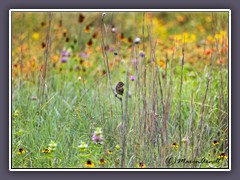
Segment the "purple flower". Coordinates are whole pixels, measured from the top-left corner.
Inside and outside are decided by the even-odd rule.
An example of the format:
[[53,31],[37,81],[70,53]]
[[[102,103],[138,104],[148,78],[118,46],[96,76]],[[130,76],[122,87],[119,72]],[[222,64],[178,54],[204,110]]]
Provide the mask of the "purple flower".
[[69,55],[67,50],[62,50],[61,55],[63,56],[61,57],[65,57]]
[[144,52],[140,52],[140,56],[141,58],[145,57],[145,53]]
[[137,65],[139,61],[137,59],[133,59],[132,62],[135,67]]
[[112,52],[114,51],[114,48],[110,47],[112,48],[109,48],[109,51]]
[[79,53],[79,57],[88,58],[90,56],[86,53]]
[[63,63],[66,63],[67,61],[67,57],[65,56],[64,55],[61,59],[62,64]]
[[97,143],[103,144],[104,139],[102,135],[98,135],[94,133],[93,137],[92,135],[92,141],[97,144],[99,144]]
[[97,144],[100,143],[98,144],[102,144],[105,142],[102,142],[106,139],[104,139],[102,134],[104,133],[102,132],[101,128],[96,128],[96,132],[95,130],[94,133],[92,137],[92,141]]
[[131,75],[130,78],[131,81],[134,81],[135,80],[135,76]]

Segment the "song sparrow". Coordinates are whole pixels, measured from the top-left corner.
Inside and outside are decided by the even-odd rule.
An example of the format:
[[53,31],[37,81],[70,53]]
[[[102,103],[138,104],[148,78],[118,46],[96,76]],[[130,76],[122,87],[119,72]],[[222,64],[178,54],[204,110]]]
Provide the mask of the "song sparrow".
[[123,82],[119,82],[116,86],[116,88],[115,89],[117,94],[122,95],[123,95],[124,91],[124,87],[123,89],[124,83]]

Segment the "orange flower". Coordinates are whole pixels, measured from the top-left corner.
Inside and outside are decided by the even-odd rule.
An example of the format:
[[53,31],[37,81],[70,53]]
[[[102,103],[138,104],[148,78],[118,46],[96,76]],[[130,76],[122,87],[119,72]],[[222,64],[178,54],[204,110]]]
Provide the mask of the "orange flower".
[[206,49],[204,53],[206,55],[210,55],[212,52],[212,50],[210,49]]

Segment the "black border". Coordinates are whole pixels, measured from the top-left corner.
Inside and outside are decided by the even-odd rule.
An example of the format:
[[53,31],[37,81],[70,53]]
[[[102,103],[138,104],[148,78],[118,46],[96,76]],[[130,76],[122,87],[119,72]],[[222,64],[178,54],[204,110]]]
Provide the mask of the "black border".
[[[86,171],[93,172],[91,171],[102,170],[107,171],[111,169],[111,170],[115,171],[113,170],[119,169],[123,171],[127,169],[127,170],[131,169],[132,170],[139,171],[143,171],[147,172],[148,169],[159,171],[165,170],[172,171],[182,170],[201,171],[209,170],[214,171],[221,171],[227,170],[231,171],[229,160],[230,158],[228,160],[228,168],[147,168],[143,169],[135,168],[94,168],[94,170],[83,168],[12,168],[12,165],[11,167],[11,171],[18,170],[32,170],[30,171],[38,170],[42,170],[46,169],[50,171],[59,170],[63,169],[66,170],[70,171],[74,169],[75,170]],[[146,11],[125,11],[123,10],[119,11],[112,9],[110,9],[114,11],[102,11],[100,8],[99,11],[71,11],[67,9],[67,11],[62,11],[59,9],[52,9],[57,11],[52,11],[48,9],[45,9],[45,11],[40,11],[42,10],[36,11],[27,10],[15,9],[11,10],[10,8],[9,13],[10,14],[11,12],[11,24],[12,22],[12,13],[15,12],[31,12],[35,13],[40,12],[90,12],[88,13],[95,12],[228,12],[228,31],[229,33],[229,28],[231,24],[231,10],[227,11],[229,9],[221,9],[224,11],[213,11],[205,9],[206,11],[196,11],[193,10],[189,11],[180,11],[181,9],[176,10],[172,11],[161,11],[161,9],[158,10],[160,11],[150,11],[147,9],[142,9]],[[229,120],[229,108],[228,111],[228,143],[230,138],[229,135],[229,127],[231,126]],[[228,82],[228,104],[229,102],[229,90],[230,92],[229,85],[229,81]],[[231,60],[229,51],[228,51],[228,57],[229,63]],[[11,142],[10,146],[12,150],[12,133],[11,135]],[[12,35],[12,29],[9,29],[10,32],[9,37]],[[229,65],[228,68],[228,80],[230,80],[229,75]],[[229,153],[231,154],[231,150],[228,144]],[[230,45],[228,42],[228,50],[229,50],[230,50]],[[228,33],[228,41],[230,36]],[[12,157],[12,155],[10,151],[9,154]],[[11,54],[12,52],[12,45],[11,47]],[[12,113],[11,115],[11,122],[12,120]],[[11,166],[12,164],[12,158],[11,159]],[[10,59],[11,61],[12,53],[11,55]],[[11,75],[12,73],[12,67],[11,69]],[[12,83],[11,85],[11,91],[12,89]],[[12,130],[12,125],[11,127],[11,132]],[[10,22],[10,18],[9,16],[9,20]],[[18,11],[13,11],[16,10]],[[11,39],[12,41],[12,36]],[[13,42],[8,42],[11,43]],[[10,69],[10,64],[9,67]],[[11,94],[12,96],[12,91]]]
[[[0,24],[1,22],[0,35],[1,40],[0,45],[1,50],[0,57],[0,84],[2,85],[0,89],[0,113],[1,121],[0,132],[1,132],[0,175],[1,179],[13,179],[22,180],[31,179],[41,180],[45,178],[63,180],[67,178],[76,179],[90,179],[99,180],[114,179],[118,180],[126,178],[141,180],[148,178],[155,179],[175,179],[173,180],[190,179],[198,180],[209,179],[214,180],[239,179],[240,173],[239,153],[240,145],[238,138],[240,137],[240,130],[239,132],[240,123],[239,119],[240,115],[239,106],[240,108],[240,83],[239,79],[240,75],[239,66],[240,68],[240,61],[238,61],[240,54],[239,48],[240,44],[239,31],[240,33],[240,23],[239,19],[240,15],[240,0],[200,0],[202,1],[176,0],[161,1],[151,0],[137,0],[137,2],[126,0],[117,1],[107,0],[90,0],[92,1],[80,0],[76,1],[54,0],[31,1],[27,0],[0,0]],[[231,69],[232,78],[231,89],[231,105],[232,103],[231,111],[232,127],[231,131],[232,137],[232,151],[231,172],[213,172],[209,173],[193,172],[151,172],[149,171],[144,173],[132,172],[98,172],[90,173],[86,172],[74,173],[48,172],[50,173],[40,172],[9,172],[9,140],[9,89],[9,45],[8,33],[9,35],[8,25],[9,21],[8,16],[8,9],[22,9],[28,8],[32,9],[37,8],[60,8],[64,9],[79,8],[85,9],[94,8],[102,9],[111,8],[132,8],[130,9],[139,8],[175,9],[179,8],[190,9],[200,8],[219,9],[231,9],[232,14],[231,55],[232,60]]]

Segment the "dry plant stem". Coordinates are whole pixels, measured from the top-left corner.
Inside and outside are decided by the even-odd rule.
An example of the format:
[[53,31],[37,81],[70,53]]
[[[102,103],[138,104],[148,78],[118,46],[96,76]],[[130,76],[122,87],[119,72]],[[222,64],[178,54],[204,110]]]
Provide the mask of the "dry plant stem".
[[[197,141],[196,156],[194,157],[198,157],[199,153],[200,149],[201,151],[202,134],[203,136],[204,126],[204,121],[205,103],[207,96],[210,83],[212,69],[213,67],[213,62],[214,58],[212,53],[211,54],[211,59],[210,68],[207,78],[207,82],[206,89],[203,101],[202,103],[201,112],[200,124],[199,131],[200,131],[198,140]],[[212,36],[215,37],[215,29],[216,25],[214,28],[213,20],[212,23]],[[212,45],[212,51],[213,53],[213,43]],[[212,19],[214,19],[213,16]]]
[[[194,139],[195,141],[194,136],[195,138],[194,133],[194,128],[195,128],[194,124],[195,122],[193,120],[193,112],[194,108],[193,103],[193,95],[192,93],[191,100],[191,105],[190,116],[189,129],[188,134],[188,138],[190,138],[190,131],[191,133],[191,144],[192,158],[193,161],[194,157]],[[194,163],[192,163],[192,168],[194,168]]]
[[[116,92],[115,92],[113,87],[112,84],[111,75],[109,67],[108,56],[107,50],[104,48],[108,46],[108,31],[110,27],[111,23],[112,24],[113,15],[112,13],[111,20],[110,24],[106,27],[106,25],[104,23],[104,16],[102,19],[101,31],[102,37],[102,46],[104,47],[102,47],[104,55],[106,62],[107,63],[105,63],[107,67],[105,68],[107,68],[108,80],[109,83],[112,91],[115,97],[121,101],[123,100],[121,98],[117,96]],[[106,44],[105,46],[104,39],[103,26],[105,31]]]
[[20,48],[20,56],[19,60],[20,68],[20,78],[19,85],[21,89],[21,79],[23,75],[22,71],[23,67],[23,50],[24,38],[23,33],[24,29],[23,31],[24,25],[24,13],[22,13],[22,17],[21,22],[22,20],[21,24],[22,22],[21,29],[21,33]]
[[159,157],[160,160],[161,158],[161,166],[163,167],[165,163],[166,151],[166,140],[167,134],[166,127],[167,129],[166,114],[166,109],[164,101],[163,91],[161,79],[161,72],[160,74],[159,69],[157,66],[158,70],[157,68],[158,76],[157,75],[158,79],[158,83],[160,87],[161,102],[162,110],[162,128],[160,128],[160,132],[162,144],[161,152]]
[[[126,88],[125,97],[126,95],[125,102],[125,111],[123,114],[123,105],[122,98],[118,97],[112,85],[111,75],[109,67],[107,50],[105,48],[107,45],[108,47],[108,31],[110,27],[111,23],[112,25],[113,14],[112,14],[111,18],[111,22],[106,28],[106,25],[104,23],[104,16],[102,19],[101,31],[102,37],[102,47],[104,55],[106,62],[108,78],[108,81],[110,85],[112,91],[115,97],[119,100],[120,100],[121,104],[121,108],[122,120],[123,129],[122,136],[123,136],[122,143],[122,152],[121,163],[121,167],[123,168],[125,164],[125,158],[126,140],[126,131],[127,117],[128,99],[128,91],[129,87],[128,82],[128,71],[127,69],[126,84]],[[106,46],[105,46],[104,39],[103,26],[105,30]]]
[[202,135],[203,135],[204,127],[203,128],[204,124],[204,117],[205,107],[205,103],[207,96],[209,88],[210,83],[211,75],[213,60],[213,58],[214,60],[213,55],[211,55],[211,60],[210,69],[207,79],[207,84],[205,93],[204,98],[202,103],[201,112],[200,126],[199,131],[200,129],[200,134],[197,142],[196,157],[198,157],[200,149],[201,149]]
[[182,108],[181,102],[182,98],[181,100],[182,92],[183,76],[184,60],[184,46],[182,49],[182,59],[181,68],[182,66],[181,73],[180,86],[180,90],[179,94],[180,98],[179,103],[179,139],[180,149],[182,146],[182,123],[183,125],[182,120],[182,110],[181,112]]
[[[124,114],[122,114],[123,116],[123,131],[122,148],[121,164],[121,168],[124,168],[125,166],[125,159],[126,145],[127,133],[126,133],[128,122],[128,98],[129,84],[128,71],[127,69],[126,76],[126,86],[125,101],[125,105]],[[121,108],[123,108],[122,101],[121,102]]]
[[52,13],[50,12],[48,16],[49,17],[48,24],[46,39],[46,47],[44,55],[44,66],[42,78],[42,86],[41,101],[40,107],[42,107],[44,99],[45,88],[46,84],[47,68],[48,64],[48,60],[50,45],[50,33],[51,25],[52,17]]

